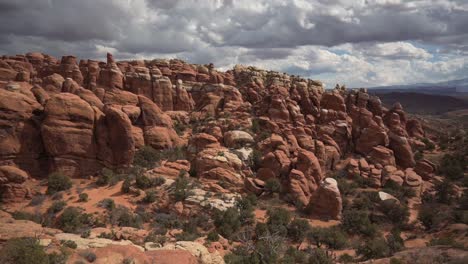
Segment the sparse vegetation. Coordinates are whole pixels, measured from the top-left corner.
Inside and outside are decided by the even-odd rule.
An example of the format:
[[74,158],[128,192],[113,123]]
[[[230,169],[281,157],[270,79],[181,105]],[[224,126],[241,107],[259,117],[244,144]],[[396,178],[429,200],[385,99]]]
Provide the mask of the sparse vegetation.
[[88,214],[84,213],[82,209],[75,207],[67,207],[60,216],[57,220],[57,227],[65,232],[71,233],[75,233],[79,234],[90,225],[92,224],[92,216]]
[[47,194],[54,194],[57,192],[67,190],[71,188],[72,187],[72,183],[71,179],[67,176],[59,172],[55,172],[55,173],[50,174],[48,178],[48,185]]
[[81,202],[87,202],[88,200],[88,194],[86,193],[81,193],[80,192],[78,201]]
[[[44,249],[44,247],[40,245],[38,240],[35,238],[25,237],[27,238],[14,238],[6,242],[0,251],[0,263],[7,264],[38,264],[65,263],[67,256],[62,254],[53,253],[51,254],[47,254]],[[64,262],[57,262],[57,260],[61,260]]]

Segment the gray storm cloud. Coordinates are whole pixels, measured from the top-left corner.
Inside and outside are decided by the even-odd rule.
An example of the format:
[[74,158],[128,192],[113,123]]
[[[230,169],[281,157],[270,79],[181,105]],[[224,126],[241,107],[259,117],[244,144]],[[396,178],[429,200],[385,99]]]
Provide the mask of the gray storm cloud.
[[[118,58],[156,57],[178,57],[197,63],[213,62],[220,67],[229,67],[237,63],[249,64],[321,78],[327,83],[342,82],[365,86],[426,80],[435,80],[465,77],[467,66],[465,62],[468,51],[468,2],[459,0],[416,1],[381,0],[353,1],[296,0],[292,1],[270,0],[259,1],[185,0],[12,0],[0,0],[0,54],[16,54],[34,50],[54,55],[73,54],[85,58],[102,58],[105,50],[113,50]],[[394,71],[399,66],[402,72]]]

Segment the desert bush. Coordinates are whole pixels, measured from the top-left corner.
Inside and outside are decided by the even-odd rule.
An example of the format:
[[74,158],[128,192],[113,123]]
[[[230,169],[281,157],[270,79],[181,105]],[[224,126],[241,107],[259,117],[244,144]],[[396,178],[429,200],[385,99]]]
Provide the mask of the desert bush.
[[392,181],[387,181],[382,190],[383,191],[388,193],[394,196],[395,197],[400,201],[405,201],[410,198],[414,197],[416,195],[414,191],[414,190],[409,187],[405,186],[401,186],[396,183]]
[[123,193],[128,193],[130,192],[131,184],[131,180],[128,178],[126,178],[122,184],[121,191]]
[[3,247],[0,251],[0,263],[9,264],[49,264],[49,257],[44,250],[44,248],[40,245],[38,240],[34,238],[15,238],[7,241]]
[[251,196],[250,195],[237,199],[236,204],[236,206],[239,210],[239,214],[240,220],[243,225],[250,224],[254,222],[254,215],[253,210],[254,212],[254,206],[256,203],[256,197],[255,195]]
[[50,174],[48,178],[48,185],[47,194],[54,194],[57,192],[67,190],[71,188],[72,187],[72,183],[71,179],[67,176],[59,172],[55,172],[51,174]]
[[134,165],[146,168],[150,168],[154,166],[159,159],[159,156],[158,151],[149,146],[144,146],[135,153],[133,164]]
[[449,246],[455,248],[459,248],[463,249],[463,244],[456,241],[453,236],[442,236],[444,237],[439,237],[433,238],[429,241],[428,246],[436,246],[440,245],[445,246]]
[[31,206],[35,206],[40,205],[45,201],[46,197],[45,195],[36,195],[34,196],[33,196],[29,204]]
[[340,263],[348,264],[350,263],[354,263],[356,262],[354,258],[350,255],[346,253],[342,255],[338,258],[338,259]]
[[337,227],[331,227],[329,228],[312,228],[310,232],[307,233],[308,240],[313,243],[319,248],[324,244],[333,249],[341,249],[345,247],[347,242],[347,238],[346,234]]
[[104,208],[109,211],[112,211],[116,206],[114,200],[110,198],[106,198],[102,200],[98,203],[98,206]]
[[465,167],[464,160],[466,158],[455,156],[456,155],[445,154],[442,159],[440,163],[439,170],[440,173],[446,176],[450,179],[453,180],[457,180],[463,178],[464,172],[464,165]]
[[91,251],[86,251],[81,253],[81,256],[87,260],[88,262],[93,263],[97,258],[96,254]]
[[150,178],[145,175],[141,174],[136,176],[136,186],[141,189],[145,189],[153,187],[152,186],[152,182]]
[[129,257],[127,258],[125,258],[122,262],[122,264],[135,264],[135,260],[133,258]]
[[393,224],[403,225],[408,222],[409,212],[407,206],[398,203],[393,201],[386,201],[382,203],[381,204],[380,209]]
[[454,200],[456,197],[456,192],[454,186],[451,182],[450,180],[446,179],[441,182],[436,183],[434,187],[435,191],[435,198],[437,202],[445,204],[451,204]]
[[301,251],[292,246],[287,249],[280,262],[280,263],[285,264],[307,264],[308,262],[308,255],[305,251]]
[[404,241],[401,237],[400,231],[397,229],[393,229],[386,237],[386,241],[389,248],[390,252],[392,255],[395,253],[400,251],[404,249]]
[[191,194],[189,186],[190,184],[190,182],[188,178],[184,176],[179,176],[175,181],[174,186],[173,197],[175,200],[176,201],[183,201]]
[[224,211],[217,211],[214,216],[214,224],[216,227],[218,232],[225,237],[230,238],[240,229],[241,225],[240,217],[239,212],[237,208],[231,207]]
[[415,161],[418,161],[424,158],[424,155],[422,151],[417,151],[415,152],[413,157]]
[[290,212],[283,208],[278,207],[280,208],[274,208],[267,210],[267,214],[268,218],[267,223],[269,231],[272,234],[277,234],[281,236],[286,236],[288,231],[287,227],[291,220],[291,216]]
[[312,249],[310,255],[308,264],[333,264],[335,263],[332,256],[331,252],[323,250],[319,248],[315,248],[317,249]]
[[143,203],[152,203],[156,201],[156,193],[153,191],[147,191],[145,192],[145,196],[142,200]]
[[391,255],[391,251],[385,239],[381,237],[376,237],[365,241],[359,245],[356,251],[357,254],[361,256],[364,260],[382,258],[387,257]]
[[340,192],[341,195],[344,196],[353,193],[356,188],[358,188],[358,185],[353,181],[349,181],[341,177],[338,177],[334,179],[338,180],[337,181]]
[[264,189],[266,192],[273,193],[279,193],[281,190],[281,185],[278,179],[274,178],[270,178],[272,179],[268,179],[265,183]]
[[144,242],[151,242],[163,245],[167,241],[167,237],[163,234],[159,234],[158,232],[152,232],[146,236]]
[[216,231],[212,231],[208,233],[207,236],[207,241],[214,242],[219,240],[219,235]]
[[426,150],[431,151],[435,149],[435,144],[427,138],[423,138],[422,141],[426,146],[425,147]]
[[16,211],[12,213],[12,217],[16,220],[27,220],[35,222],[40,224],[42,221],[42,216],[39,212],[35,213],[31,213],[24,211]]
[[81,193],[80,192],[78,201],[81,202],[86,202],[88,201],[88,197],[89,197],[87,193]]
[[377,229],[375,225],[370,222],[369,217],[369,212],[361,210],[356,210],[350,209],[352,210],[345,210],[343,213],[343,218],[342,225],[343,229],[349,233],[354,234],[361,234],[367,236],[372,236],[377,233]]
[[76,249],[77,247],[77,246],[76,242],[75,242],[71,240],[63,240],[65,241],[61,241],[61,243],[62,245],[72,249]]
[[55,214],[63,210],[67,204],[65,201],[61,200],[57,201],[54,201],[50,207],[48,208],[47,212],[53,214]]
[[122,206],[116,206],[115,208],[110,211],[109,212],[109,219],[112,225],[115,225],[129,227],[140,228],[143,222],[140,216],[137,214],[132,213],[129,208]]
[[263,155],[262,154],[258,149],[254,148],[250,157],[250,162],[252,170],[256,172],[257,171],[261,168],[261,163]]
[[83,213],[81,208],[73,207],[68,207],[64,209],[64,210],[57,220],[57,227],[65,232],[70,233],[80,233],[84,229],[91,224],[92,218],[90,214]]
[[155,225],[157,226],[161,226],[167,229],[174,229],[179,228],[182,226],[182,222],[180,221],[179,217],[173,214],[157,213],[155,216]]
[[302,241],[306,236],[309,231],[310,231],[311,227],[308,221],[304,219],[294,219],[288,226],[288,237],[292,239],[293,241],[298,242]]

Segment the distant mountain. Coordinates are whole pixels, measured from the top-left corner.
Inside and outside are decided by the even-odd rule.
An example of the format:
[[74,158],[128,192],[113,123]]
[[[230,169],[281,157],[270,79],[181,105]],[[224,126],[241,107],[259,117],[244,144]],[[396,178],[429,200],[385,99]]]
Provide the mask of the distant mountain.
[[446,81],[442,82],[434,83],[420,83],[405,85],[396,85],[373,87],[367,88],[373,91],[372,92],[376,93],[401,92],[414,92],[430,94],[437,94],[452,95],[458,93],[468,93],[468,78],[463,79]]
[[[451,96],[439,94],[433,94],[418,92],[411,92],[405,92],[401,91],[382,93],[376,93],[379,97],[385,106],[390,107],[396,102],[400,102],[406,111],[411,113],[426,114],[443,114],[452,111],[468,109],[468,101],[460,97]],[[369,93],[372,93],[376,90],[369,90]]]

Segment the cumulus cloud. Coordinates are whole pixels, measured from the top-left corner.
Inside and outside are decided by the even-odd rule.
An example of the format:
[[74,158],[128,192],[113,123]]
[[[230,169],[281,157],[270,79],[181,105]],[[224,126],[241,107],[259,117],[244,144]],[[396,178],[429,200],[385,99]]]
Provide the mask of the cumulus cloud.
[[0,0],[0,54],[15,54],[35,50],[54,55],[73,54],[85,58],[103,58],[106,50],[115,53],[117,58],[176,57],[195,63],[212,63],[226,70],[239,62],[324,80],[330,86],[337,82],[346,83],[350,86],[371,86],[398,83],[441,80],[466,77],[468,46],[468,2],[464,0],[419,0],[415,1],[391,0],[365,0],[359,1],[337,0],[213,0],[207,1],[188,0]]

